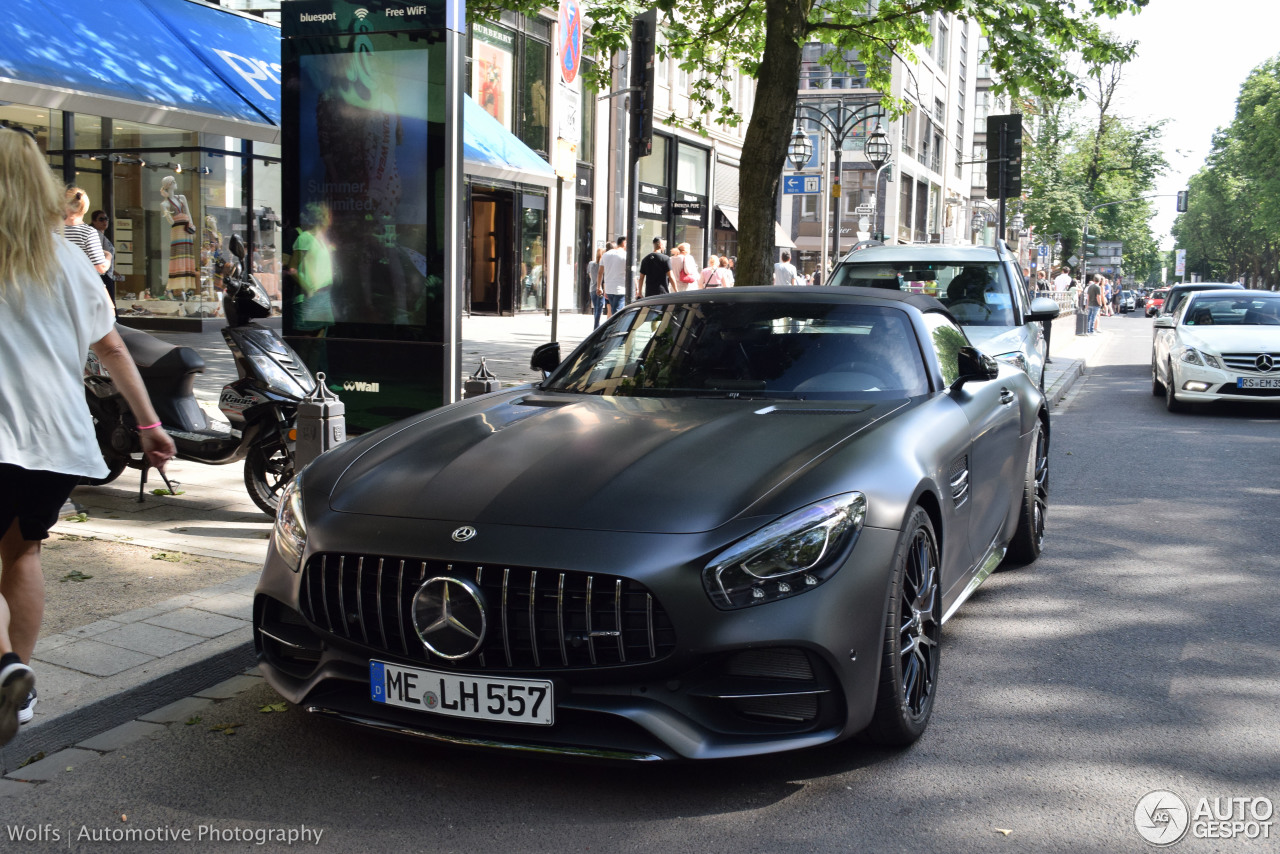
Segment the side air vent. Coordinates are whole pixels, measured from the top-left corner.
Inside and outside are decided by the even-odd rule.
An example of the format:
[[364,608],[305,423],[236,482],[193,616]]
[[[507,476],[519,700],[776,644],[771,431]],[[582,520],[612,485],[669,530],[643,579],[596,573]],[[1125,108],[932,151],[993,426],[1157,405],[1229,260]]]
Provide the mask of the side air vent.
[[958,508],[966,502],[969,496],[969,469],[967,455],[956,459],[951,465],[949,477],[951,493],[954,506]]

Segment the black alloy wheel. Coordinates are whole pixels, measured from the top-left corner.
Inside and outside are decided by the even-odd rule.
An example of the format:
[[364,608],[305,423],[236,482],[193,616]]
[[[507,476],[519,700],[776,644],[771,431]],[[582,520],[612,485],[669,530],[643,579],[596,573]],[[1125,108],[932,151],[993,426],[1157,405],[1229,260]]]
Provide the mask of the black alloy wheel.
[[923,734],[930,718],[936,693],[941,637],[941,599],[938,582],[939,552],[932,522],[923,508],[916,506],[910,515],[895,553],[876,706],[872,721],[864,735],[868,740],[882,745],[905,746],[914,742]]
[[1167,379],[1165,383],[1165,402],[1167,411],[1174,413],[1184,412],[1186,409],[1186,405],[1178,400],[1175,395],[1175,388],[1176,382],[1171,360],[1167,367]]
[[1026,565],[1036,560],[1042,551],[1045,534],[1049,487],[1049,438],[1047,420],[1042,416],[1037,432],[1037,436],[1025,475],[1022,507],[1017,529],[1009,545],[1006,561],[1001,565],[1000,570],[1014,565]]
[[274,517],[278,507],[280,494],[294,477],[293,462],[286,449],[277,436],[270,436],[257,442],[251,447],[245,460],[244,477],[246,488],[253,502],[267,515]]

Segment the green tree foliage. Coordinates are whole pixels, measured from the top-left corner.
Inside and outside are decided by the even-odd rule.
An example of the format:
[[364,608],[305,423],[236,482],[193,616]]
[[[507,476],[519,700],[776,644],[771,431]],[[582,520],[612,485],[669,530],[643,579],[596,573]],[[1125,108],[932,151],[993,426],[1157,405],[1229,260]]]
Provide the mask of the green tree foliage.
[[[990,44],[987,59],[1005,91],[1054,98],[1079,97],[1084,85],[1062,59],[1074,52],[1096,66],[1131,55],[1131,47],[1116,42],[1101,27],[1098,20],[1140,10],[1147,0],[790,0],[656,0],[666,53],[691,73],[691,97],[697,114],[731,124],[739,118],[731,105],[728,84],[742,73],[757,80],[740,170],[739,262],[736,279],[741,284],[767,284],[772,264],[774,205],[794,120],[804,43],[818,42],[834,46],[824,60],[838,71],[850,54],[866,65],[869,85],[888,95],[894,53],[912,61],[915,49],[930,44],[929,20],[936,13],[950,13],[979,23]],[[632,17],[653,5],[627,0],[597,0],[586,9],[592,23],[586,37],[587,54],[598,61],[594,86],[605,91],[612,87],[610,60],[628,46]],[[492,18],[502,7],[533,14],[544,4],[530,0],[483,0],[467,4],[471,20]],[[901,101],[888,104],[901,110]]]
[[1179,216],[1172,231],[1180,247],[1187,250],[1187,269],[1211,280],[1234,280],[1244,275],[1251,285],[1272,288],[1280,284],[1280,141],[1280,55],[1256,67],[1241,86],[1235,117],[1229,127],[1217,130],[1206,165],[1189,181],[1189,211]]
[[1040,113],[1039,133],[1024,146],[1024,186],[1031,191],[1026,204],[1027,221],[1041,234],[1062,233],[1063,257],[1080,256],[1080,242],[1089,210],[1102,205],[1088,218],[1090,236],[1103,241],[1121,241],[1124,246],[1123,266],[1126,276],[1144,281],[1161,267],[1161,258],[1150,225],[1158,199],[1139,198],[1154,193],[1155,181],[1168,167],[1158,146],[1163,122],[1142,125],[1115,113],[1112,101],[1122,79],[1122,62],[1113,62],[1091,66],[1084,76],[1090,82],[1086,108],[1066,99],[1042,99],[1030,106]]

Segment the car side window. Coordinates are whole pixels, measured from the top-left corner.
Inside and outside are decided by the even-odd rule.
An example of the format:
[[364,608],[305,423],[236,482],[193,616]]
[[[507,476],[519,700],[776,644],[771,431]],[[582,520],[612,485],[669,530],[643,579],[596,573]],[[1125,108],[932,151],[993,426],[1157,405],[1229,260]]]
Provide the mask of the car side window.
[[944,386],[949,387],[957,381],[960,375],[958,355],[960,349],[970,344],[962,330],[948,318],[935,311],[924,313],[923,317],[929,332],[928,343],[934,352],[942,375]]

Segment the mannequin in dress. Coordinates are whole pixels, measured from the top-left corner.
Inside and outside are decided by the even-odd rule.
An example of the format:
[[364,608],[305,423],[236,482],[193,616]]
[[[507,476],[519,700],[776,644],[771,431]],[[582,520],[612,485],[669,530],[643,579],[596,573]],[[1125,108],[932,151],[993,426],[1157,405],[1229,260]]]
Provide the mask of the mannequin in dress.
[[173,299],[185,299],[188,292],[199,292],[200,285],[197,267],[193,237],[195,230],[186,197],[177,192],[177,178],[169,174],[162,180],[160,190],[162,197],[161,208],[165,219],[170,225],[170,248],[167,289]]

